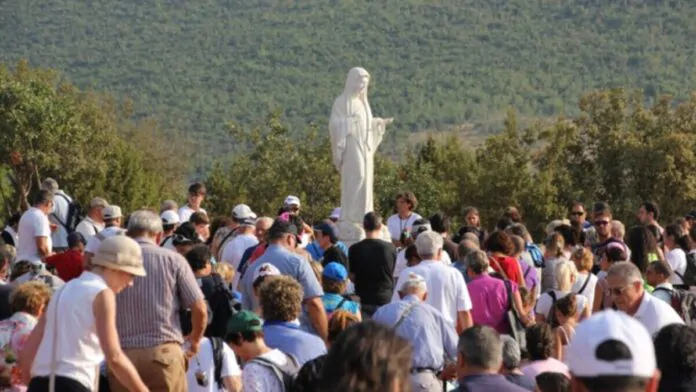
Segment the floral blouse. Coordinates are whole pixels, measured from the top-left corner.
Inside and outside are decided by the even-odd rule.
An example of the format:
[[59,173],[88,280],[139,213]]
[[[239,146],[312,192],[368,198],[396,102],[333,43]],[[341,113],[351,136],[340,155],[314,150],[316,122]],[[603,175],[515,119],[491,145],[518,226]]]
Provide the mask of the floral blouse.
[[17,312],[10,318],[6,320],[0,321],[0,391],[23,392],[27,390],[27,386],[22,383],[22,379],[19,367],[17,367],[17,355],[23,347],[32,331],[37,323],[37,319],[33,316],[27,313],[21,312]]

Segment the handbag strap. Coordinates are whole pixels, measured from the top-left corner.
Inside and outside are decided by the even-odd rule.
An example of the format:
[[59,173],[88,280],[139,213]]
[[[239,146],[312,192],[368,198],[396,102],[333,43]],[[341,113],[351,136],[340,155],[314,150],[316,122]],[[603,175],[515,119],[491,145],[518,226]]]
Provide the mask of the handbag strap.
[[404,311],[393,327],[393,330],[397,330],[400,325],[404,322],[406,318],[413,310],[416,306],[417,302],[413,301],[409,305]]
[[51,372],[49,378],[49,392],[55,392],[56,363],[56,358],[58,331],[58,324],[57,317],[61,298],[65,288],[65,286],[58,291],[56,298],[56,301],[53,313],[53,334],[52,338],[51,359]]
[[490,256],[488,261],[492,261],[498,268],[500,272],[499,272],[505,280],[509,280],[509,279],[506,274],[501,265],[498,261],[494,256]]
[[577,294],[583,294],[583,293],[587,286],[591,277],[591,272],[588,272],[588,273],[587,277],[585,281],[580,289]]

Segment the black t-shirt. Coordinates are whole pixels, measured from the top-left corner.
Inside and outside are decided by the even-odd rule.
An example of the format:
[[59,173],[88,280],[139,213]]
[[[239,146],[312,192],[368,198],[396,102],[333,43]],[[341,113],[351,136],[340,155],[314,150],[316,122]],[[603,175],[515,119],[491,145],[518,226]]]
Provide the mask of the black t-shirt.
[[13,315],[12,310],[10,302],[10,298],[13,291],[16,287],[14,284],[8,283],[9,284],[0,285],[0,321],[8,319]]
[[356,293],[360,298],[362,304],[373,305],[383,305],[389,303],[393,294],[394,284],[394,280],[393,273],[396,261],[397,251],[394,245],[385,241],[377,239],[365,239],[351,246],[349,252],[350,272],[355,275],[354,283]]
[[345,267],[347,271],[350,271],[348,258],[343,251],[334,245],[324,251],[322,259],[322,266],[326,266],[329,262],[337,262],[341,264]]
[[[198,278],[199,285],[212,315],[212,320],[205,330],[205,337],[224,337],[226,331],[227,321],[231,315],[229,305],[221,291],[229,291],[220,275],[216,273],[210,275]],[[190,309],[182,310],[180,312],[180,320],[183,334],[186,335],[190,333],[192,328]]]

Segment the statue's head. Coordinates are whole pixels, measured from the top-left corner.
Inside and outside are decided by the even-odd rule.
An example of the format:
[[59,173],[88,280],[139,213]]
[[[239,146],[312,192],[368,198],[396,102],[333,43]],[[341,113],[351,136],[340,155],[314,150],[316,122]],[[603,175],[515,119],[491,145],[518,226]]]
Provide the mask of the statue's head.
[[370,77],[369,73],[364,69],[359,67],[355,67],[350,70],[348,74],[346,82],[345,91],[346,92],[352,95],[361,95],[366,94],[369,83]]

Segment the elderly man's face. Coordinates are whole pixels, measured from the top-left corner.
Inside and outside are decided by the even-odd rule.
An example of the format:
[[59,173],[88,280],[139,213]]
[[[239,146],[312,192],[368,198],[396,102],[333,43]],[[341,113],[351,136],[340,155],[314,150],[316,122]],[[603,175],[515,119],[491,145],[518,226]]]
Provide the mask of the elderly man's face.
[[632,309],[636,308],[641,299],[643,293],[641,281],[628,282],[620,276],[610,275],[607,276],[608,288],[610,295],[618,309],[623,311],[628,312]]

